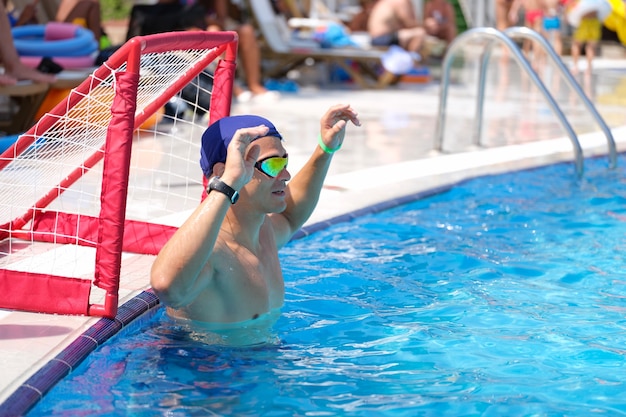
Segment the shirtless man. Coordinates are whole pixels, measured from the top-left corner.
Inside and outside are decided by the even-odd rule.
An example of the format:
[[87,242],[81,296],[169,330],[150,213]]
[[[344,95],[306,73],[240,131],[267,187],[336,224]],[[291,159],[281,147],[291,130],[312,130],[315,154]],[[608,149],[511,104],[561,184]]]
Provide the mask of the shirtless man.
[[372,9],[368,21],[368,31],[372,39],[371,42],[373,46],[385,46],[398,45],[410,52],[415,52],[420,53],[426,37],[426,31],[418,22],[411,0],[378,0]]
[[155,260],[151,272],[151,285],[172,316],[220,325],[236,327],[237,323],[253,320],[281,308],[284,298],[284,284],[277,251],[286,244],[312,213],[316,204],[334,152],[342,146],[348,121],[360,126],[357,114],[349,105],[337,105],[330,108],[321,118],[319,143],[307,163],[292,179],[286,168],[288,156],[280,135],[270,121],[257,116],[236,116],[223,118],[209,127],[202,136],[201,167],[209,182],[208,195],[163,248]]

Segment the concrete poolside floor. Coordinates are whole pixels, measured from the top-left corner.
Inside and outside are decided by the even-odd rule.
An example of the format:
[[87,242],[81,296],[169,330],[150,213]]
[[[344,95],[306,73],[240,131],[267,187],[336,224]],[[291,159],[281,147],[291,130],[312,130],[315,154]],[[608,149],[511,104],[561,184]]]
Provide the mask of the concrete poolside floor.
[[[348,84],[321,88],[305,87],[295,94],[284,94],[278,102],[234,104],[232,114],[257,113],[273,121],[286,139],[286,146],[290,155],[290,171],[297,172],[316,145],[320,117],[329,106],[338,103],[349,103],[359,112],[363,125],[358,128],[350,125],[343,148],[336,154],[317,209],[307,225],[313,224],[372,205],[459,181],[473,176],[547,164],[572,158],[572,145],[559,122],[536,89],[512,67],[508,80],[503,81],[496,67],[487,88],[481,144],[474,138],[476,94],[476,69],[468,59],[465,69],[455,72],[450,88],[442,153],[435,138],[439,102],[439,85],[436,81],[419,84],[402,83],[384,90],[359,90]],[[99,319],[95,318],[38,314],[0,310],[0,365],[3,371],[0,381],[0,403],[4,402],[23,382]],[[626,60],[597,60],[594,64],[594,72],[587,89],[599,112],[612,130],[619,151],[626,150]],[[557,100],[578,134],[585,156],[607,153],[607,140],[586,109],[564,85],[558,85]],[[124,286],[121,304],[148,286],[148,276],[144,273],[143,278]]]

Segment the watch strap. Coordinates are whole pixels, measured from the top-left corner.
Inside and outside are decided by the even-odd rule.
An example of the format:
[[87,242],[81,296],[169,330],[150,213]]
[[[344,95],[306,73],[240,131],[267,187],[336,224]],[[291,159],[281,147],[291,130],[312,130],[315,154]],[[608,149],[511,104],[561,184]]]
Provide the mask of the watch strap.
[[217,176],[215,176],[209,181],[207,192],[209,192],[212,190],[225,194],[230,200],[231,204],[235,204],[239,197],[239,193],[234,189],[225,183]]

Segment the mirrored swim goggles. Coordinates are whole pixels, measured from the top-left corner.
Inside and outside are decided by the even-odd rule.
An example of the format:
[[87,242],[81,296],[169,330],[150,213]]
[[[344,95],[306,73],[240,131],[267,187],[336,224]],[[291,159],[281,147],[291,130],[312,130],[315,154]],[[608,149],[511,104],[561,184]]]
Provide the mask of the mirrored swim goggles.
[[288,156],[281,157],[273,156],[257,161],[254,167],[269,177],[274,178],[280,174],[287,166],[288,162]]

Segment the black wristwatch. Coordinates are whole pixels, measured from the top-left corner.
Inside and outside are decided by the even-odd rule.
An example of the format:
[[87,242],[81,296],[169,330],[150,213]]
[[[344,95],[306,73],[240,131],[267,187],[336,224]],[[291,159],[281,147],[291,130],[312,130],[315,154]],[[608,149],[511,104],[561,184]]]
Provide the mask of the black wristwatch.
[[214,190],[224,194],[231,200],[231,204],[235,204],[239,197],[239,192],[234,189],[222,181],[219,177],[215,176],[210,181],[208,185],[207,194],[212,190]]

